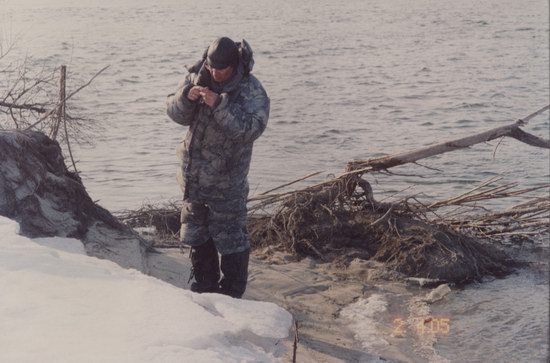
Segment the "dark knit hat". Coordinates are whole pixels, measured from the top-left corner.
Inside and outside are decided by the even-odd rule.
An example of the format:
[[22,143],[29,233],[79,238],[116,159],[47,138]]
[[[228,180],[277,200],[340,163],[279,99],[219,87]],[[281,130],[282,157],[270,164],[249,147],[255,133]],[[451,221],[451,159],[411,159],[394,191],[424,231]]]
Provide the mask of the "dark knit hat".
[[208,49],[207,54],[207,64],[213,68],[218,69],[222,69],[226,68],[230,66],[235,67],[239,64],[239,52],[237,46],[234,41],[226,37],[222,37],[217,39],[212,43]]

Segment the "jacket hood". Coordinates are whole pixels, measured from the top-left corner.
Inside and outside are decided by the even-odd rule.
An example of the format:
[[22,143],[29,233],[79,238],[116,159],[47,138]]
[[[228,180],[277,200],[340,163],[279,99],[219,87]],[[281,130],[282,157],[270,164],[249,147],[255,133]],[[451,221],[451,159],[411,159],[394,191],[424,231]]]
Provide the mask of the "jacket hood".
[[243,38],[241,42],[236,42],[236,44],[239,50],[240,57],[240,61],[244,68],[245,74],[248,74],[252,72],[254,64],[253,53],[252,49],[249,43],[245,40]]

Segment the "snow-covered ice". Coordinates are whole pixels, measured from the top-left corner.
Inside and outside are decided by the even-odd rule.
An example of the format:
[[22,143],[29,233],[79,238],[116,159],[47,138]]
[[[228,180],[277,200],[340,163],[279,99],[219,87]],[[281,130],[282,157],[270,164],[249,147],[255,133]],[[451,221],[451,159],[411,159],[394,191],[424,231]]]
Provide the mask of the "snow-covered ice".
[[389,343],[381,337],[378,330],[379,326],[376,318],[379,314],[387,311],[388,304],[383,295],[378,294],[374,294],[365,299],[361,298],[354,303],[345,307],[340,313],[340,316],[348,320],[350,328],[354,331],[356,339],[361,342],[362,346],[366,349],[378,346],[383,346]]
[[80,241],[66,238],[49,238],[31,239],[18,235],[18,223],[0,216],[0,362],[7,362],[221,362],[276,362],[282,351],[280,340],[288,336],[292,318],[288,312],[272,303],[239,300],[216,294],[199,295],[183,290],[134,270],[126,270],[111,262],[87,256]]

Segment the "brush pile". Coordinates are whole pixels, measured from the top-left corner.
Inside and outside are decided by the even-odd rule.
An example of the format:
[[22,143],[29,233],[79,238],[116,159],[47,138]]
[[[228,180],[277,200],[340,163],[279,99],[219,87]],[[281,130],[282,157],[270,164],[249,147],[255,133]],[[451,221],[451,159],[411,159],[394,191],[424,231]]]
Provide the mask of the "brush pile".
[[[482,207],[480,202],[499,198],[525,196],[538,190],[549,190],[550,185],[542,185],[534,188],[518,190],[514,184],[498,185],[500,178],[490,178],[466,193],[426,205],[413,196],[389,203],[377,202],[366,174],[384,171],[395,166],[412,163],[424,158],[506,136],[514,138],[534,146],[550,148],[550,143],[519,129],[527,120],[547,110],[548,106],[515,123],[472,136],[439,144],[410,152],[362,161],[351,161],[342,175],[302,189],[281,193],[274,192],[320,173],[314,173],[249,199],[249,232],[254,247],[284,250],[300,256],[312,256],[326,262],[335,262],[344,266],[356,258],[384,262],[387,267],[404,277],[417,277],[462,284],[481,279],[485,275],[504,276],[518,266],[495,241],[520,240],[549,234],[550,198],[540,196],[508,210],[493,213]],[[169,212],[148,207],[149,212],[125,212],[122,219],[137,225],[147,222],[155,227],[162,235],[173,238],[177,232],[179,217],[178,206]]]
[[[272,215],[254,216],[250,219],[249,229],[252,241],[259,247],[276,246],[301,256],[313,256],[324,261],[337,261],[345,265],[355,258],[372,259],[385,263],[388,268],[407,277],[420,277],[456,283],[467,283],[486,275],[503,276],[519,265],[508,257],[494,240],[503,241],[512,234],[516,239],[548,233],[550,198],[541,198],[503,212],[471,215],[471,201],[521,195],[534,190],[510,190],[511,186],[494,186],[488,182],[468,193],[426,206],[416,200],[407,198],[393,203],[380,203],[375,200],[369,183],[358,176],[349,174],[341,178],[277,198],[272,196],[262,200],[252,210],[275,203],[278,208]],[[548,185],[540,187],[548,189]]]

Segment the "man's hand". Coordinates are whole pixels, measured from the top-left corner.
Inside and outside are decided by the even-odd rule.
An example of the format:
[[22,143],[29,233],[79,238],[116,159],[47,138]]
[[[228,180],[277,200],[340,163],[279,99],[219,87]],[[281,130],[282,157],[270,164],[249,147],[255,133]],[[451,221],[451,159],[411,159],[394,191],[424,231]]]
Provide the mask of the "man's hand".
[[206,87],[203,87],[200,93],[200,95],[202,98],[205,104],[212,108],[216,105],[217,105],[220,95],[210,90]]
[[207,91],[207,88],[205,87],[197,86],[193,86],[189,91],[187,95],[187,97],[190,101],[194,102],[198,100],[201,96],[201,93],[204,92],[205,88]]
[[187,97],[190,101],[195,102],[201,97],[204,103],[210,107],[214,107],[218,102],[220,95],[210,90],[206,87],[197,86],[193,86],[189,91]]

